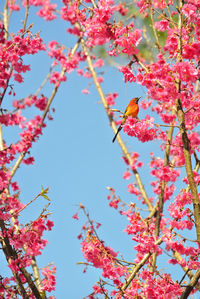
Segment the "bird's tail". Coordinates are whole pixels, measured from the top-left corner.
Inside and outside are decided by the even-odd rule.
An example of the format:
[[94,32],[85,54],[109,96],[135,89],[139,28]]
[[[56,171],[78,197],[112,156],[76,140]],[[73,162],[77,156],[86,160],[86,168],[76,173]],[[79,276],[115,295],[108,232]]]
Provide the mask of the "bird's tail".
[[122,125],[120,125],[112,141],[114,143],[116,138],[118,134],[121,130],[122,129]]

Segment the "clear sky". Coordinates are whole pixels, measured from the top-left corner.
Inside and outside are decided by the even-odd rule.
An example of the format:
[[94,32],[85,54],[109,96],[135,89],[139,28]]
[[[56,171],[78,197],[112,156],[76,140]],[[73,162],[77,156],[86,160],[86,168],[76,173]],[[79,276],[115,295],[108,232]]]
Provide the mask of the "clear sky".
[[[57,268],[57,286],[54,295],[60,299],[69,298],[78,299],[88,295],[92,290],[92,286],[98,280],[100,272],[91,268],[83,275],[83,266],[75,264],[83,260],[80,248],[80,243],[77,237],[86,219],[82,216],[79,221],[72,219],[73,214],[77,211],[80,202],[86,207],[90,214],[91,218],[103,224],[99,231],[99,237],[116,251],[120,251],[129,261],[134,259],[133,244],[130,237],[123,233],[126,223],[125,219],[108,206],[106,186],[113,187],[124,201],[130,202],[135,200],[134,196],[127,193],[127,184],[133,182],[132,178],[129,182],[122,179],[126,166],[121,158],[121,152],[117,143],[112,143],[113,134],[95,87],[91,86],[89,95],[82,94],[81,90],[87,87],[90,80],[80,77],[75,72],[67,76],[67,81],[62,85],[52,105],[56,110],[53,121],[49,121],[39,141],[34,144],[32,153],[35,158],[35,164],[31,166],[22,165],[17,172],[16,177],[20,184],[22,201],[26,203],[41,191],[41,186],[50,188],[49,196],[52,201],[50,208],[51,217],[55,225],[52,231],[47,233],[46,237],[49,243],[42,256],[38,258],[40,268],[52,261]],[[105,80],[102,86],[105,93],[112,92],[119,92],[116,108],[124,110],[130,99],[135,96],[145,97],[145,91],[139,86],[124,83],[122,75],[118,70],[112,67],[105,67]],[[25,77],[25,84],[16,86],[17,99],[21,98],[35,92],[44,78],[49,69],[50,59],[43,54],[26,57],[26,63],[31,65],[32,70]],[[51,40],[57,40],[67,47],[73,47],[75,39],[66,34],[65,23],[60,21],[46,22],[42,20],[34,14],[31,14],[27,24],[34,23],[33,32],[41,31],[41,36],[46,44]],[[143,161],[146,165],[150,162],[149,153],[154,150],[154,143],[142,144],[135,139],[127,136],[122,132],[123,137],[127,142],[128,149],[141,152]],[[37,218],[46,202],[44,199],[40,199],[23,213],[21,221]],[[11,18],[11,31],[15,32],[23,18],[24,12],[14,14]],[[150,194],[149,179],[146,172],[141,172],[141,176],[146,189]],[[5,134],[5,139],[16,140],[16,131],[8,130]],[[45,93],[50,96],[51,86],[47,86]],[[144,117],[146,112],[140,111],[140,118]],[[6,99],[3,108],[7,107]]]

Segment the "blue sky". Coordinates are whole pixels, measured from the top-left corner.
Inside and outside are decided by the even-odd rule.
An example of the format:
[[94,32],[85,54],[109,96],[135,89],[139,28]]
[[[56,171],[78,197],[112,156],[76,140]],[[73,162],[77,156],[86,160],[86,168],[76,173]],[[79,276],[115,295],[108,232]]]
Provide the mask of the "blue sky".
[[[99,278],[99,272],[90,268],[87,273],[83,274],[83,267],[75,264],[83,260],[80,248],[80,243],[77,237],[86,219],[81,216],[79,222],[71,218],[78,208],[80,202],[86,207],[90,214],[91,218],[103,224],[99,231],[99,237],[116,251],[120,251],[126,259],[133,260],[135,255],[131,238],[123,232],[127,222],[119,214],[108,206],[106,186],[113,187],[125,202],[135,201],[135,197],[127,192],[127,184],[132,182],[133,178],[128,182],[122,179],[126,166],[121,158],[121,151],[117,143],[112,143],[113,134],[106,115],[94,86],[90,86],[90,95],[81,94],[81,90],[88,86],[88,80],[73,73],[67,76],[67,80],[60,88],[52,105],[56,110],[53,121],[48,121],[47,125],[40,140],[33,145],[32,153],[35,158],[35,164],[31,166],[22,165],[17,172],[16,177],[20,184],[22,202],[28,202],[41,191],[41,186],[50,188],[49,196],[52,201],[49,209],[52,214],[50,218],[54,221],[55,226],[52,231],[46,234],[49,243],[42,256],[38,258],[40,268],[52,261],[57,268],[57,286],[54,295],[58,298],[69,298],[78,299],[88,295],[92,290],[92,286]],[[115,68],[106,66],[103,87],[104,92],[119,92],[116,108],[124,110],[130,99],[135,96],[145,97],[144,89],[134,84],[125,84],[121,73]],[[16,85],[17,99],[21,98],[35,92],[45,77],[51,61],[43,53],[39,55],[29,56],[25,58],[26,63],[31,65],[32,69],[25,77],[25,85]],[[51,40],[55,39],[69,47],[73,47],[75,39],[66,34],[65,23],[58,20],[53,22],[45,22],[32,13],[27,24],[34,23],[33,32],[41,31],[41,36],[46,44]],[[142,160],[147,168],[150,160],[149,153],[155,149],[155,143],[141,144],[134,138],[128,137],[122,132],[123,137],[127,142],[127,149],[142,153]],[[44,199],[39,199],[23,213],[21,221],[37,218],[46,202]],[[11,18],[11,30],[15,33],[25,12],[14,14]],[[141,177],[148,193],[150,193],[148,170],[141,171]],[[16,140],[16,132],[10,129],[5,132],[5,139]],[[52,86],[48,85],[45,89],[46,95],[50,95]],[[13,99],[7,98],[4,103],[4,108],[11,103]],[[139,118],[144,117],[146,112],[140,111]]]

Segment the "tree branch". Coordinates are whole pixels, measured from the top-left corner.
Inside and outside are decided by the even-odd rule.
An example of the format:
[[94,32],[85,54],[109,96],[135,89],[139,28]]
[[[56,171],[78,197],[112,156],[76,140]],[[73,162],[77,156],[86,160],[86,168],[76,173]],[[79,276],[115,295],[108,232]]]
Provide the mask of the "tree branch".
[[[196,185],[194,179],[192,165],[190,151],[190,143],[185,126],[185,115],[182,106],[181,99],[179,98],[177,99],[176,100],[176,106],[179,124],[179,128],[182,139],[183,146],[183,150],[185,161],[185,167],[190,188],[191,192],[193,196],[193,202],[194,214],[197,240],[200,245],[200,204]],[[178,62],[182,62],[182,36],[183,16],[181,11],[183,5],[182,0],[179,0],[179,31],[180,31],[178,43],[179,53],[178,59],[177,57]],[[179,79],[177,86],[179,94],[181,94],[181,80]]]
[[[159,197],[158,204],[156,204],[157,208],[155,209],[156,211],[155,231],[155,236],[157,236],[158,237],[160,233],[160,224],[162,216],[163,209],[164,203],[165,188],[167,184],[165,181],[162,181],[161,184],[161,191],[159,195]],[[169,165],[169,161],[170,145],[172,139],[174,127],[170,127],[168,133],[168,139],[169,143],[166,145],[164,161],[164,166],[165,166]],[[152,264],[151,269],[152,267],[152,272],[154,271],[156,263],[157,255],[155,252],[152,257]]]
[[5,33],[4,35],[5,39],[8,39],[8,23],[9,25],[8,18],[8,0],[5,1],[4,10],[4,16],[3,14],[4,18],[4,25]]
[[26,31],[26,27],[29,13],[29,0],[26,0],[26,8],[24,22],[23,28],[23,32],[25,32]]
[[184,299],[188,298],[189,295],[195,286],[197,284],[200,277],[200,269],[198,270],[197,270],[195,274],[193,276],[190,282],[187,287],[186,287],[184,292],[182,294],[180,298],[180,299]]
[[[8,237],[7,236],[7,231],[3,220],[0,220],[0,225],[3,237],[2,237],[0,241],[2,245],[3,251],[9,264],[10,264],[12,260],[16,261],[18,259],[18,255],[14,248],[10,245],[10,242]],[[31,277],[31,276],[24,267],[19,267],[19,269],[22,273],[26,279],[28,284],[34,295],[37,299],[42,299],[42,298],[38,290]],[[25,289],[18,274],[14,271],[12,270],[13,275],[18,286],[19,291],[23,298],[26,299],[30,298]]]

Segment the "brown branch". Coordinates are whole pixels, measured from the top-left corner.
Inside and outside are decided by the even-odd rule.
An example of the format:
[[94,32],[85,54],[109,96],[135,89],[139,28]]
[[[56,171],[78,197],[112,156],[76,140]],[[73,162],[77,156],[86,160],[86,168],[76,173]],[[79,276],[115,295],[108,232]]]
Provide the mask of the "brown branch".
[[[127,289],[131,282],[135,277],[137,273],[143,266],[150,257],[151,257],[152,253],[150,250],[149,253],[145,254],[144,256],[138,264],[134,267],[133,268],[133,269],[130,275],[126,281],[121,288],[122,292],[123,292]],[[159,245],[163,242],[162,237],[158,239],[155,243],[155,245]]]
[[49,78],[53,68],[54,67],[50,67],[50,69],[46,77],[42,83],[41,84],[37,91],[35,93],[36,96],[40,93],[42,89],[48,81]]
[[13,70],[13,66],[11,66],[10,69],[10,71],[8,75],[8,79],[6,81],[6,85],[0,98],[0,107],[1,105],[6,92],[9,85],[9,83]]
[[3,137],[2,126],[0,123],[0,151],[3,151],[4,150],[3,141]]
[[[183,147],[183,152],[185,160],[185,167],[187,175],[191,192],[193,196],[193,202],[194,214],[196,231],[197,239],[197,240],[200,245],[200,206],[198,194],[197,187],[194,180],[192,165],[190,151],[190,142],[187,133],[185,125],[185,114],[182,107],[181,99],[179,98],[177,99],[176,100],[176,106],[179,124],[179,128],[182,139]],[[182,36],[183,16],[181,11],[182,9],[182,4],[183,6],[182,0],[179,0],[179,29],[180,33],[179,37],[178,44],[179,55],[177,59],[179,63],[180,62],[182,61]],[[181,93],[181,80],[179,80],[177,84],[177,88],[180,95]]]
[[[16,261],[18,259],[18,255],[16,251],[10,244],[9,238],[7,237],[6,228],[3,220],[0,220],[0,225],[3,237],[1,238],[0,243],[1,241],[3,251],[9,264],[10,264],[12,260]],[[30,274],[27,272],[25,268],[21,267],[19,267],[19,269],[22,273],[26,279],[29,286],[33,293],[36,298],[41,299],[43,299],[42,298],[37,288],[32,279]],[[15,271],[12,271],[14,277],[18,287],[18,289],[21,295],[26,299],[30,298],[27,293],[19,276],[17,272],[16,274]]]
[[186,287],[184,292],[182,294],[180,298],[181,299],[185,299],[189,297],[187,296],[189,296],[191,292],[194,288],[198,282],[198,281],[200,277],[200,269],[198,270],[197,270],[195,274],[193,276],[190,282],[187,287]]
[[23,32],[27,31],[26,30],[26,26],[28,18],[29,12],[29,0],[26,0],[26,8],[24,22],[23,28]]
[[[176,101],[177,112],[179,124],[179,128],[182,139],[183,146],[183,150],[185,161],[185,167],[189,184],[189,187],[193,196],[193,203],[195,223],[197,239],[197,241],[200,245],[200,206],[197,189],[194,179],[190,151],[190,143],[185,125],[185,114],[182,107],[181,99],[179,97]],[[179,0],[179,29],[180,33],[178,43],[179,57],[178,55],[177,61],[180,62],[182,61],[182,32],[183,22],[182,7],[183,5],[182,0]],[[188,298],[189,295],[198,282],[200,275],[200,270],[197,270],[195,274],[192,277],[189,284],[185,289],[180,298],[183,299]],[[177,84],[177,89],[181,95],[181,80],[179,80]],[[198,167],[198,163],[196,166]]]
[[[184,267],[185,266],[181,266],[184,271],[185,271],[185,275],[187,275],[191,281],[193,279],[194,275],[190,269],[186,266]],[[176,259],[180,262],[182,262],[182,258],[180,254],[176,251],[174,251],[173,254]],[[200,290],[200,285],[198,282],[195,287],[196,287],[196,289]]]
[[[59,86],[59,84],[57,84],[54,88],[50,97],[48,101],[45,109],[43,113],[41,125],[43,124],[48,112],[49,112],[49,109],[52,102],[58,90]],[[65,73],[66,72],[65,68],[63,68],[60,75],[62,77]]]
[[[32,265],[31,265],[32,267],[34,279],[37,287],[39,291],[40,293],[41,291],[41,279],[39,269],[37,264],[36,259],[35,257],[32,257]],[[46,295],[44,291],[43,292],[43,299],[46,299]]]
[[[156,212],[155,231],[155,236],[157,236],[158,237],[160,233],[160,224],[162,216],[161,217],[163,210],[164,204],[164,200],[165,190],[167,183],[163,180],[161,184],[161,191],[159,197],[158,203],[156,204],[157,208],[155,208]],[[170,144],[172,139],[174,127],[170,127],[168,132],[168,136],[169,144],[167,145],[165,150],[164,165],[165,166],[169,165],[169,164]],[[151,265],[152,271],[154,271],[156,263],[157,255],[155,252],[152,257],[152,267]]]
[[[18,214],[25,209],[38,198],[43,195],[41,195],[41,192],[37,195],[25,205],[18,211]],[[11,214],[13,216],[14,216],[12,212]]]
[[9,20],[8,15],[8,0],[5,1],[4,10],[4,15],[3,13],[4,19],[4,25],[5,33],[4,35],[5,39],[8,39],[8,25],[9,23],[8,18]]

